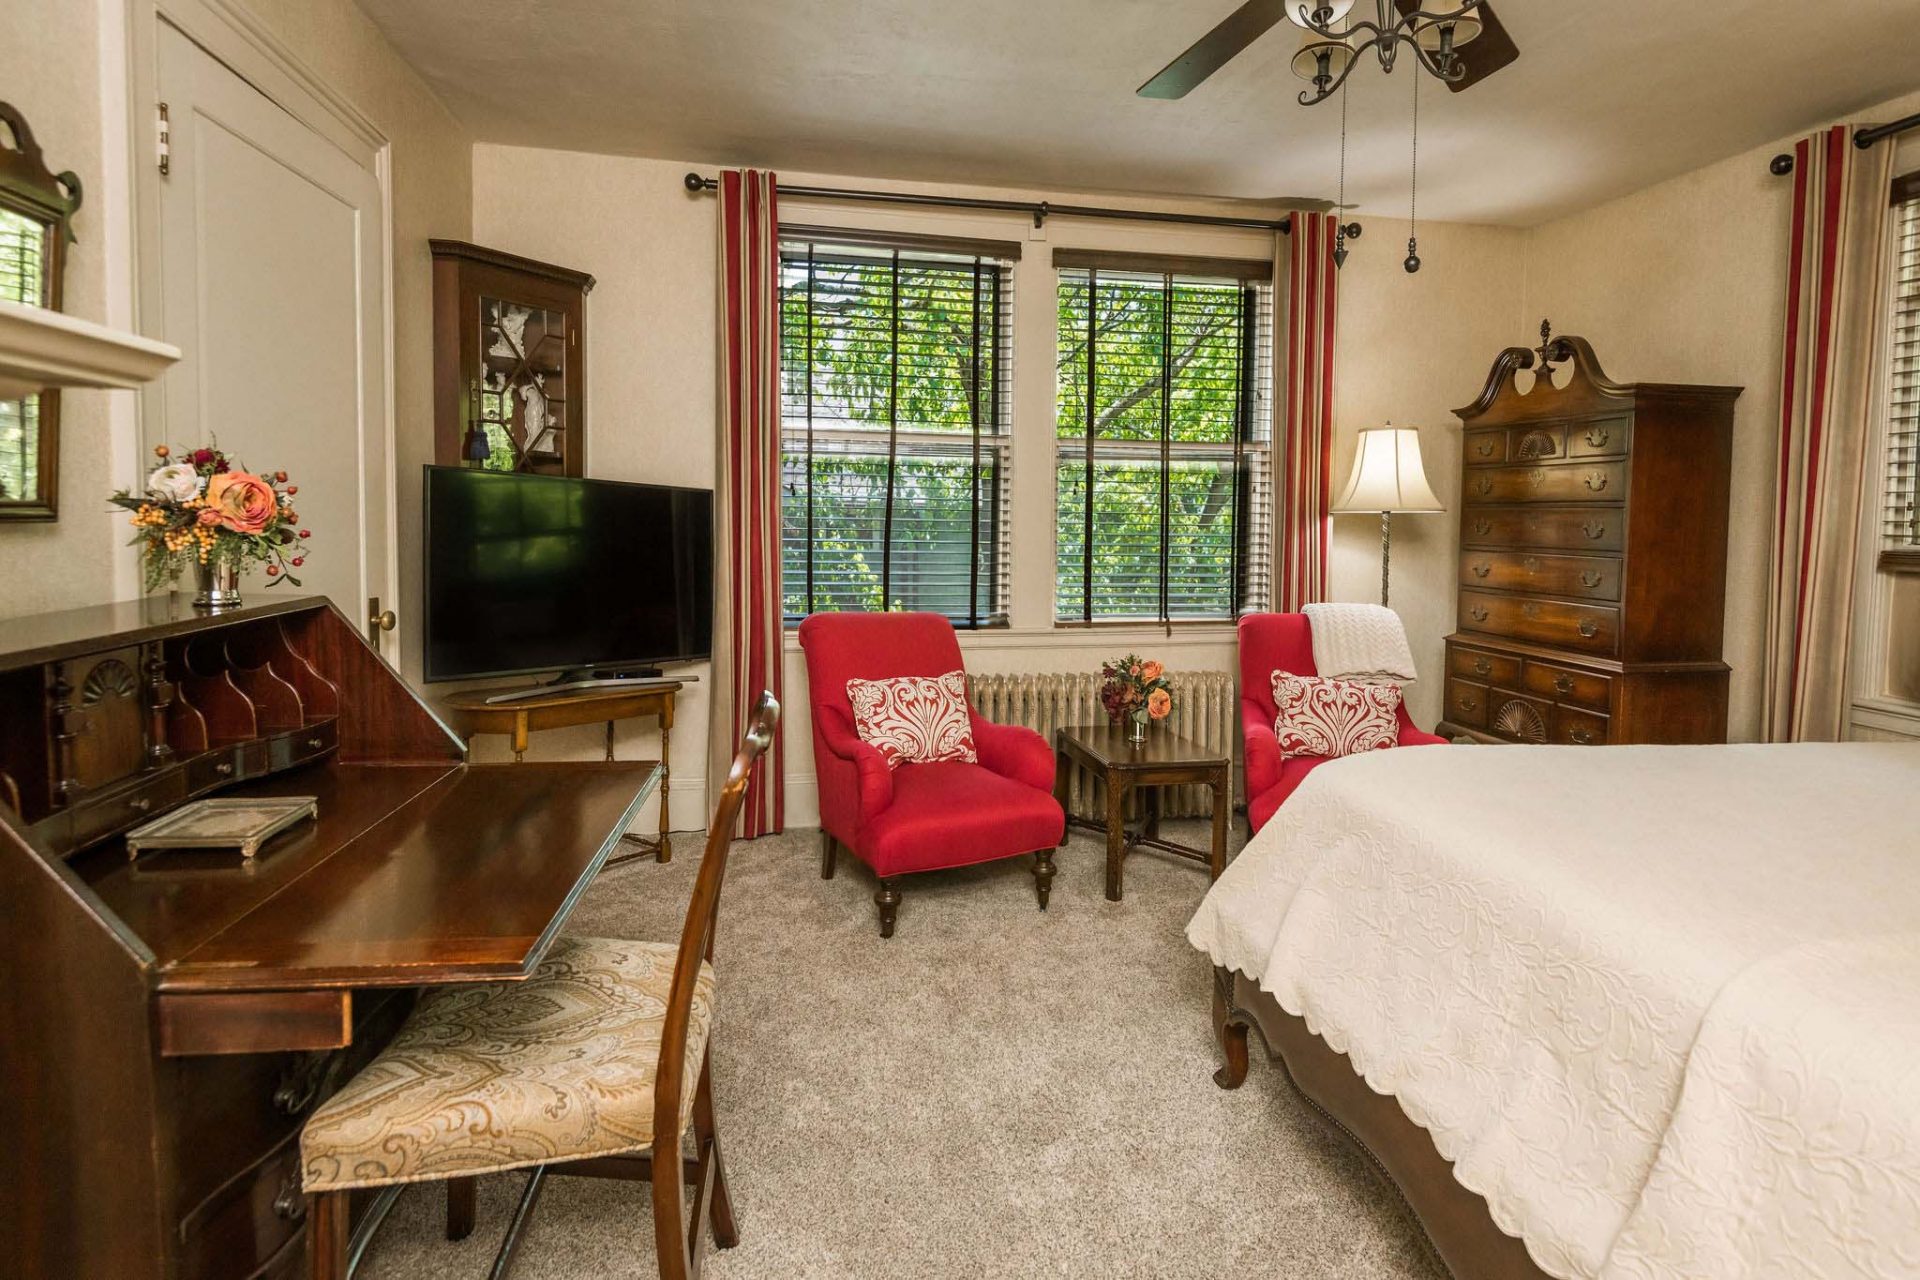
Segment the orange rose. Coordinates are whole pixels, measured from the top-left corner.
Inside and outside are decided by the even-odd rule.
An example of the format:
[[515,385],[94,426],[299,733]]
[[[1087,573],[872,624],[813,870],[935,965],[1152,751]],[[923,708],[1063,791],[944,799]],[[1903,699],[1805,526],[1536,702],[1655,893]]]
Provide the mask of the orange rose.
[[1164,673],[1164,668],[1161,662],[1153,660],[1149,660],[1142,663],[1139,674],[1141,679],[1149,683],[1159,678]]
[[1151,718],[1157,720],[1164,719],[1171,713],[1172,703],[1170,694],[1164,689],[1157,689],[1152,692],[1147,701],[1148,712]]
[[229,530],[244,535],[252,535],[262,533],[274,519],[277,509],[277,501],[271,486],[259,477],[242,471],[230,471],[212,476],[205,491],[208,504],[220,512],[220,523]]

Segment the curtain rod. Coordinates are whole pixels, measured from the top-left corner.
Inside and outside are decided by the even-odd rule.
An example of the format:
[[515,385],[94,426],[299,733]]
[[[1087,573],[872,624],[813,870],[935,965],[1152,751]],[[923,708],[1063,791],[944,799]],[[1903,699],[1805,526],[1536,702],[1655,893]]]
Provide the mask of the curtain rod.
[[[1123,209],[1038,202],[802,186],[780,186],[781,194],[802,198],[1024,213],[1032,215],[1035,228],[1042,227],[1049,216],[1062,216],[1146,221],[1276,231],[1286,235],[1291,229],[1291,218],[1264,219]],[[683,182],[690,193],[714,192],[719,186],[718,179],[688,172]],[[1348,239],[1360,236],[1357,222],[1346,227]]]
[[[1853,140],[1856,147],[1864,150],[1880,140],[1920,126],[1920,112],[1882,125],[1871,126],[1857,130]],[[1773,157],[1769,164],[1769,171],[1778,177],[1792,173],[1794,166],[1794,156],[1790,153],[1782,153]]]

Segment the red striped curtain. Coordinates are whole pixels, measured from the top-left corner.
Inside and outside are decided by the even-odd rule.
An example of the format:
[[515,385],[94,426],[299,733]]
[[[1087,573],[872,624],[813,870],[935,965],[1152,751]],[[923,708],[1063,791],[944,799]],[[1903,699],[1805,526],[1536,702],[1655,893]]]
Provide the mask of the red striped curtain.
[[1848,715],[1847,673],[1867,454],[1871,437],[1873,367],[1882,325],[1881,289],[1888,216],[1892,147],[1855,148],[1850,126],[1837,126],[1797,143],[1789,259],[1765,677],[1764,737],[1769,741],[1834,741],[1845,737]]
[[1294,212],[1288,241],[1287,338],[1282,419],[1278,445],[1283,461],[1276,591],[1276,608],[1289,613],[1326,598],[1330,528],[1334,364],[1337,276],[1333,255],[1336,220],[1331,214]]
[[[719,411],[714,648],[707,773],[710,802],[717,794],[760,691],[782,695],[781,482],[779,358],[779,273],[776,182],[773,173],[746,170],[722,172],[719,193]],[[741,810],[741,835],[750,838],[784,829],[783,742],[776,734],[766,764],[752,775]]]

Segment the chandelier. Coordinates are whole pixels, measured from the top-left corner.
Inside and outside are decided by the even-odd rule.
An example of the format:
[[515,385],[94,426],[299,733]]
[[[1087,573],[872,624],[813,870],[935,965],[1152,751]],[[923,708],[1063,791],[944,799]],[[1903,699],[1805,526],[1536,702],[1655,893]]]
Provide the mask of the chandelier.
[[1292,63],[1293,72],[1313,85],[1298,96],[1302,106],[1323,102],[1341,88],[1363,54],[1373,49],[1384,72],[1391,74],[1404,44],[1425,71],[1450,84],[1461,81],[1467,70],[1457,51],[1481,33],[1483,25],[1476,12],[1482,0],[1422,0],[1436,5],[1434,10],[1419,8],[1404,13],[1394,0],[1373,0],[1376,21],[1352,16],[1358,0],[1287,0],[1286,18],[1308,34]]

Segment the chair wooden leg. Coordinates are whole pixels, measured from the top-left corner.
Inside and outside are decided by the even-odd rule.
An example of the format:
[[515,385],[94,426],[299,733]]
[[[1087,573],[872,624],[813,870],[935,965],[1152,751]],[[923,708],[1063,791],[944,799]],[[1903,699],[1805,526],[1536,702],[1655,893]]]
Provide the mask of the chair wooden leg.
[[1052,850],[1043,849],[1036,852],[1033,871],[1040,910],[1045,911],[1049,902],[1051,886],[1056,870]]
[[674,1139],[656,1138],[653,1149],[651,1187],[657,1253],[661,1280],[692,1280],[694,1269],[683,1213],[684,1187],[682,1178],[671,1175],[680,1166],[680,1145],[677,1135]]
[[897,888],[897,880],[883,877],[874,896],[874,900],[880,911],[880,931],[883,939],[893,937],[898,907],[902,897]]
[[715,1243],[722,1248],[733,1248],[739,1239],[713,1107],[709,1053],[703,1063],[697,1087],[693,1116],[693,1123],[697,1145],[703,1152],[710,1151],[713,1174],[713,1185],[710,1218]]
[[306,1253],[308,1280],[349,1280],[349,1192],[330,1191],[308,1196]]
[[450,1178],[446,1184],[446,1238],[450,1241],[464,1240],[473,1230],[475,1225],[477,1194],[477,1179],[473,1177]]
[[1216,968],[1212,1002],[1213,1020],[1224,1059],[1223,1065],[1215,1072],[1214,1081],[1220,1088],[1230,1090],[1239,1088],[1246,1078],[1249,1068],[1248,1026],[1233,1018],[1229,1007],[1228,992],[1231,977],[1223,970]]
[[837,842],[831,834],[822,830],[821,879],[831,879],[835,876],[838,846]]

